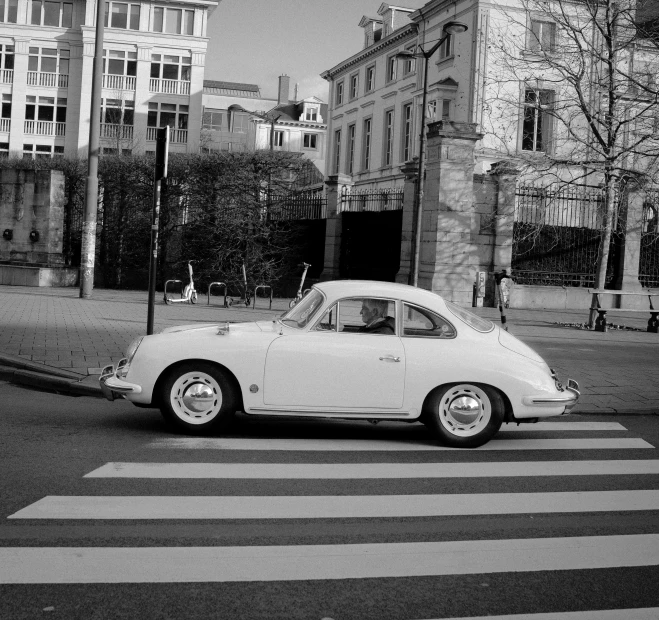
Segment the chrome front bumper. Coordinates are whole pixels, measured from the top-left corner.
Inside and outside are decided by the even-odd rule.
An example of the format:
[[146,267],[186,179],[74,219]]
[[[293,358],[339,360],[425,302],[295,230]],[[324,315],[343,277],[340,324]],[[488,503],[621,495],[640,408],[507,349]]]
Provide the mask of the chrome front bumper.
[[110,402],[118,398],[124,398],[126,394],[138,394],[142,392],[142,387],[125,381],[117,375],[127,365],[127,359],[121,359],[116,368],[111,365],[104,367],[99,378],[100,387],[103,394]]

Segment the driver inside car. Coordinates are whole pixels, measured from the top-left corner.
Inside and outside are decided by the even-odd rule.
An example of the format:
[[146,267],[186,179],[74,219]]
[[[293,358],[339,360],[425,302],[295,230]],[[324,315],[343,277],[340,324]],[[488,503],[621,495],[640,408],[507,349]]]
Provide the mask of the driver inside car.
[[364,299],[362,303],[362,308],[360,312],[361,317],[365,325],[359,328],[359,332],[364,333],[370,333],[387,334],[391,335],[395,334],[394,318],[387,316],[388,303],[386,300],[374,299]]

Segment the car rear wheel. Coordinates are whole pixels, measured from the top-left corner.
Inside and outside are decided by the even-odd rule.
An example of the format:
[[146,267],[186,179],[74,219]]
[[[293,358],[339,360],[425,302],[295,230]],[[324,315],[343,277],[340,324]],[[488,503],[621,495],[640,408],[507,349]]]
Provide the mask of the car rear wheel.
[[464,383],[440,387],[429,397],[424,419],[436,434],[441,442],[451,447],[466,448],[475,448],[488,442],[500,428],[504,417],[504,406],[502,396],[491,387],[479,384],[469,384]]
[[224,429],[230,424],[236,409],[237,394],[227,373],[214,365],[202,362],[191,362],[178,366],[169,372],[162,384],[160,399],[162,415],[168,423],[179,430],[192,434],[201,435]]

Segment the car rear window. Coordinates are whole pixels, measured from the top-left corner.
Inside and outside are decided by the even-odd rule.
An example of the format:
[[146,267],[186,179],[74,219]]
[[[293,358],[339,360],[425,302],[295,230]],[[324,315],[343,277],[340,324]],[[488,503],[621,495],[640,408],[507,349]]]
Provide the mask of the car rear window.
[[494,330],[494,324],[488,320],[478,316],[467,310],[450,302],[446,301],[446,305],[450,312],[462,321],[477,331],[484,333]]

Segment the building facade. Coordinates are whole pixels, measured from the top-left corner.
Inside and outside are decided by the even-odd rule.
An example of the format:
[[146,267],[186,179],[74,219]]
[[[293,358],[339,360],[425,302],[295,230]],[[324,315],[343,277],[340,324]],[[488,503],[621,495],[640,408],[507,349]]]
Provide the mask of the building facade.
[[299,100],[290,98],[290,77],[282,74],[279,78],[278,99],[262,98],[258,85],[208,80],[204,82],[203,105],[202,148],[206,150],[242,150],[269,149],[301,153],[313,162],[321,175],[325,175],[326,136],[327,130],[327,104],[317,97],[309,97]]
[[[155,150],[156,129],[162,126],[172,127],[170,148],[172,152],[198,152],[201,127],[202,90],[207,44],[206,32],[209,14],[221,0],[180,0],[164,3],[155,1],[117,2],[109,0],[105,16],[101,132],[101,150],[106,153],[122,151],[138,154]],[[2,117],[0,121],[0,153],[21,157],[86,156],[88,147],[95,40],[96,3],[79,0],[10,0],[3,7],[0,21]]]
[[[364,48],[322,74],[330,84],[327,175],[343,175],[356,189],[401,186],[404,178],[400,166],[418,156],[423,85],[423,57],[405,58],[397,55],[420,48],[427,51],[444,36],[444,25],[455,20],[468,26],[466,33],[450,35],[428,61],[426,124],[441,121],[465,123],[482,136],[475,145],[476,173],[485,173],[498,161],[549,155],[556,160],[581,158],[575,155],[575,138],[580,141],[585,153],[588,149],[590,127],[579,116],[578,106],[570,103],[577,100],[566,81],[545,62],[548,53],[560,56],[564,39],[546,10],[533,12],[534,0],[495,2],[480,0],[431,0],[418,10],[382,3],[374,17],[363,16],[358,25],[364,30]],[[642,41],[626,50],[619,72],[629,77],[628,97],[656,110],[656,76],[659,69],[656,46],[644,46]],[[573,114],[575,121],[556,122],[556,108],[562,104],[566,117]],[[599,93],[584,93],[597,106]],[[579,11],[578,4],[566,2],[569,11]],[[594,67],[600,71],[599,82],[603,80],[605,68]],[[551,6],[552,2],[534,3],[541,7]],[[639,128],[630,129],[630,140]]]

